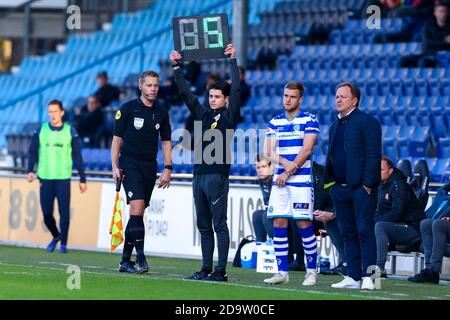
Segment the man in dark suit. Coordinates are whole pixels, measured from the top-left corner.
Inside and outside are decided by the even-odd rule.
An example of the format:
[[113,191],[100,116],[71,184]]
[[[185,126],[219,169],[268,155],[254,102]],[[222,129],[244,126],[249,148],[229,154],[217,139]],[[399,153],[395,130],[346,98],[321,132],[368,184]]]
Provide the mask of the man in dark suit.
[[333,288],[349,288],[373,290],[374,285],[367,272],[368,267],[376,264],[376,244],[374,230],[374,215],[377,199],[377,188],[381,181],[380,172],[380,164],[382,155],[381,126],[377,119],[358,109],[361,94],[359,89],[355,84],[348,82],[337,85],[336,100],[336,108],[339,113],[336,120],[331,127],[329,135],[329,145],[324,176],[324,188],[331,188],[330,192],[335,208],[336,216],[340,231],[344,239],[344,245],[347,263],[347,275],[343,281],[332,285]]

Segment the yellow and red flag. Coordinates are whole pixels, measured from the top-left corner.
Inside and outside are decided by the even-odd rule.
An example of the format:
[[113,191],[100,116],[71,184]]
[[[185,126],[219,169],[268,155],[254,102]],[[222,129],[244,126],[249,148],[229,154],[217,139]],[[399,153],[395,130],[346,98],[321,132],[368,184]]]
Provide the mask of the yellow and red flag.
[[115,205],[114,203],[112,218],[110,227],[109,232],[111,235],[111,245],[110,252],[114,251],[119,245],[123,243],[124,239],[123,232],[121,205],[120,201],[119,194],[122,178],[122,170],[121,174],[116,184],[116,190]]

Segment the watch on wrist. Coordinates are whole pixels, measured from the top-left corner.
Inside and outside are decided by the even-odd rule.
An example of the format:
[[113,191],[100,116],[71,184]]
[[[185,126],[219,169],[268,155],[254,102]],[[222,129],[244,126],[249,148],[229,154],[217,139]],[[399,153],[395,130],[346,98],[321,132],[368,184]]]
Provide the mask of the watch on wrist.
[[166,165],[165,164],[164,169],[168,169],[168,170],[172,171],[172,165]]

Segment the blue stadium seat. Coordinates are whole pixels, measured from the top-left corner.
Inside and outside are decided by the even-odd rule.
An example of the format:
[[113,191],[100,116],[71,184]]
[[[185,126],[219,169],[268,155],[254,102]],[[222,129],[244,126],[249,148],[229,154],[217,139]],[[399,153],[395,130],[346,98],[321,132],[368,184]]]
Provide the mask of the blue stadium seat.
[[390,126],[395,124],[395,121],[394,114],[391,109],[386,109],[388,110],[380,111],[378,117],[382,125],[386,126]]
[[[416,95],[414,83],[413,78],[406,78],[402,80],[403,88],[403,92],[405,96],[414,96]],[[426,85],[426,82],[425,83]]]
[[438,143],[438,153],[439,157],[444,158],[450,158],[450,139],[449,137],[445,138],[439,138]]
[[440,138],[444,137],[448,134],[450,130],[446,127],[445,123],[445,119],[443,115],[441,114],[433,114],[431,115],[432,123],[433,133],[436,138]]
[[422,96],[426,96],[429,94],[428,89],[428,84],[426,79],[416,79],[416,89],[417,95]]
[[429,145],[430,139],[430,127],[424,127],[426,126],[422,127],[416,127],[415,131],[411,139],[409,146],[409,151],[411,156],[416,157],[425,157],[427,154],[427,149]]
[[399,129],[400,131],[399,126],[393,125],[386,125],[382,127],[382,133],[383,141],[388,141],[395,140],[398,135]]
[[430,174],[432,182],[447,182],[445,181],[444,181],[446,172],[450,170],[450,159],[448,158],[438,158],[435,163],[434,167],[430,170]]
[[448,97],[450,90],[450,81],[441,81],[440,84],[440,89],[441,95],[446,96]]
[[409,146],[409,141],[405,140],[398,140],[397,143],[397,153],[399,157],[400,158],[410,157]]
[[395,164],[397,161],[398,157],[396,145],[394,140],[385,140],[383,146],[383,154],[389,157]]

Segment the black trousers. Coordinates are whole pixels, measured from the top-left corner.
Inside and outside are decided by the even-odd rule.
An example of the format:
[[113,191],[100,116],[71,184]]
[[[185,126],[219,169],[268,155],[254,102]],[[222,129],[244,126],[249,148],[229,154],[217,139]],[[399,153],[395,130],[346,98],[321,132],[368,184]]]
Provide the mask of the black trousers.
[[[70,179],[64,180],[48,180],[40,179],[40,201],[41,207],[44,217],[44,222],[54,238],[60,237],[62,246],[67,244],[67,243],[70,220]],[[53,214],[54,210],[54,204],[55,198],[57,199],[60,218],[59,221],[60,230],[58,230]]]
[[206,174],[204,175],[194,175],[193,182],[193,192],[197,218],[197,224],[201,237],[201,245],[203,264],[202,271],[209,273],[212,272],[214,247],[214,231],[217,237],[218,257],[218,263],[216,271],[225,271],[227,262],[230,243],[229,230],[227,224],[227,206],[229,186],[229,181],[228,176],[220,174]]

